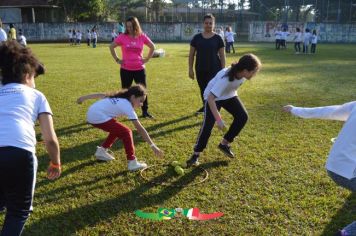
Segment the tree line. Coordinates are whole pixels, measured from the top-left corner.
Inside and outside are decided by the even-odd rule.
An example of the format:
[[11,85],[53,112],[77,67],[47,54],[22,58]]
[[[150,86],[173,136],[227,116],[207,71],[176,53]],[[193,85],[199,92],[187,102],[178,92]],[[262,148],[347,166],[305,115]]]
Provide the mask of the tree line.
[[[152,14],[158,20],[164,8],[172,8],[180,6],[189,8],[192,7],[201,7],[206,9],[204,10],[213,9],[246,10],[259,14],[257,19],[267,21],[306,21],[347,23],[356,21],[356,0],[237,0],[233,2],[225,0],[190,0],[172,0],[172,2],[168,2],[164,0],[78,0],[74,1],[70,0],[55,0],[53,3],[63,8],[64,15],[67,21],[106,21],[110,20],[119,21],[123,21],[128,15],[135,14],[139,19],[143,21],[147,20],[147,14]],[[139,16],[135,9],[142,6],[145,10]]]

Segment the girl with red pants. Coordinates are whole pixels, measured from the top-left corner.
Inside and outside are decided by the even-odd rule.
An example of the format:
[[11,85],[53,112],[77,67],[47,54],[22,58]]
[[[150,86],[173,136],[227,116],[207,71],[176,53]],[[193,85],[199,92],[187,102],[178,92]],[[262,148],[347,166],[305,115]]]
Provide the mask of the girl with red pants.
[[107,138],[99,148],[98,146],[95,155],[98,160],[109,161],[116,159],[108,153],[108,147],[109,149],[118,138],[123,142],[128,162],[128,170],[133,171],[147,167],[147,163],[139,162],[137,160],[135,154],[132,132],[131,129],[114,119],[119,116],[125,116],[132,121],[138,132],[149,145],[157,156],[162,156],[163,152],[154,144],[146,130],[139,121],[134,109],[142,106],[146,98],[146,89],[141,85],[136,85],[112,94],[104,94],[100,93],[96,94],[92,94],[80,97],[77,101],[79,104],[88,99],[95,99],[99,98],[102,99],[93,104],[89,109],[87,113],[87,121],[95,127],[103,130],[109,133]]

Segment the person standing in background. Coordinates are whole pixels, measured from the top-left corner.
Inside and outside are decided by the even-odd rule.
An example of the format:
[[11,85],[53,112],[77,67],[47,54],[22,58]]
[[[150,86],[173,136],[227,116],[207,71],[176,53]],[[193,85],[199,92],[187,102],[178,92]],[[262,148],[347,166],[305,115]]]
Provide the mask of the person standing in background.
[[[112,56],[116,63],[120,65],[120,75],[122,88],[130,88],[134,80],[136,84],[141,84],[147,87],[146,78],[145,64],[152,58],[154,51],[155,47],[152,41],[146,34],[142,32],[139,21],[136,17],[129,17],[125,23],[125,33],[121,34],[111,43],[110,47],[110,51]],[[148,111],[148,103],[146,96],[142,108],[142,116],[145,118],[154,118]],[[122,55],[122,60],[117,55],[115,49],[117,46],[121,47]],[[143,56],[143,50],[145,44],[149,48],[149,52],[145,58]]]
[[9,35],[9,39],[14,40],[18,39],[17,38],[16,35],[16,30],[13,24],[11,22],[10,26]]
[[314,54],[315,54],[316,50],[317,40],[318,42],[318,37],[316,31],[317,30],[313,30],[313,32],[311,36],[311,53]]
[[231,26],[228,26],[226,29],[225,37],[226,45],[226,53],[230,53],[231,51],[231,47],[232,49],[234,54],[235,54],[234,43],[234,35],[236,35],[236,33],[232,32],[232,30]]
[[301,51],[301,47],[300,45],[302,41],[302,33],[300,31],[300,27],[299,29],[297,26],[296,31],[294,35],[294,42],[295,54],[299,54]]
[[200,93],[202,102],[202,107],[195,114],[203,114],[205,105],[203,93],[210,80],[216,75],[218,71],[225,67],[225,47],[223,39],[217,34],[213,31],[215,26],[215,17],[211,14],[204,15],[203,24],[204,31],[195,35],[190,43],[190,48],[188,66],[189,64],[189,76],[193,81],[195,77],[193,67],[195,55],[196,56],[195,65],[195,69],[197,81],[200,89]]
[[1,19],[0,20],[0,43],[6,41],[7,39],[7,35],[5,31],[2,27],[3,27]]

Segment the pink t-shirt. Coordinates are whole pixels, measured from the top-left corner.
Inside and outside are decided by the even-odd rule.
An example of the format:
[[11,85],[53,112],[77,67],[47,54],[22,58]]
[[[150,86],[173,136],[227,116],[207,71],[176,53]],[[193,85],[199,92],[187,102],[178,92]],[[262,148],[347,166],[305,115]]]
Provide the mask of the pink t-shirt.
[[121,34],[117,37],[116,37],[114,42],[119,45],[121,46],[123,64],[121,64],[121,68],[125,69],[126,70],[134,71],[141,70],[145,68],[143,61],[142,63],[143,55],[143,48],[144,44],[147,45],[152,42],[148,36],[143,33],[137,37],[134,38],[126,34]]

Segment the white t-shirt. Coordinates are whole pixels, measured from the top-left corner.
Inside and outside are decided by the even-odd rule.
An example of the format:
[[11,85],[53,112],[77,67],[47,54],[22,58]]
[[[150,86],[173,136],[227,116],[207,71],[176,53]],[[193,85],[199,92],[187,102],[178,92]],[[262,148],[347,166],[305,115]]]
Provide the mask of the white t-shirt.
[[27,44],[26,37],[23,35],[21,35],[18,39],[18,41],[21,45],[26,46]]
[[220,30],[220,32],[218,34],[224,41],[225,37],[224,39],[225,36],[224,31]]
[[234,37],[235,33],[234,32],[230,32],[226,31],[225,33],[225,37],[227,42],[234,42]]
[[281,38],[279,39],[286,40],[287,40],[287,39],[290,34],[290,33],[286,31],[282,31],[281,34]]
[[313,44],[317,44],[317,35],[311,35],[311,43]]
[[295,35],[295,42],[302,42],[302,33],[300,32],[296,32]]
[[138,118],[130,101],[124,98],[105,98],[98,101],[91,105],[87,113],[87,122],[91,124],[99,124],[104,123],[110,120],[119,116],[126,116],[130,120],[137,120]]
[[310,42],[311,33],[310,32],[306,32],[305,34],[304,32],[304,44],[309,44]]
[[82,33],[81,32],[77,32],[76,36],[78,40],[81,40],[82,38]]
[[0,42],[6,41],[7,39],[7,35],[5,31],[1,28],[0,29]]
[[0,87],[0,146],[12,146],[24,149],[33,153],[35,153],[36,137],[34,127],[35,122],[41,113],[48,113],[52,115],[51,109],[45,96],[37,90],[22,84],[15,83],[11,83]]
[[279,39],[277,40],[281,39],[281,33],[283,32],[279,31],[276,31],[275,34],[275,38],[276,40]]
[[210,93],[213,93],[216,97],[215,101],[224,100],[237,96],[237,90],[240,86],[246,79],[244,78],[238,79],[240,80],[234,79],[233,81],[229,81],[227,74],[231,67],[227,68],[225,68],[219,71],[215,77],[209,82],[204,92],[204,99],[207,100]]
[[334,120],[345,121],[344,125],[338,135],[336,140],[331,149],[326,163],[326,169],[335,173],[348,179],[356,178],[356,100],[342,105],[328,106],[324,107],[308,108],[293,107],[291,111],[292,114],[303,118],[312,118],[327,119]]

